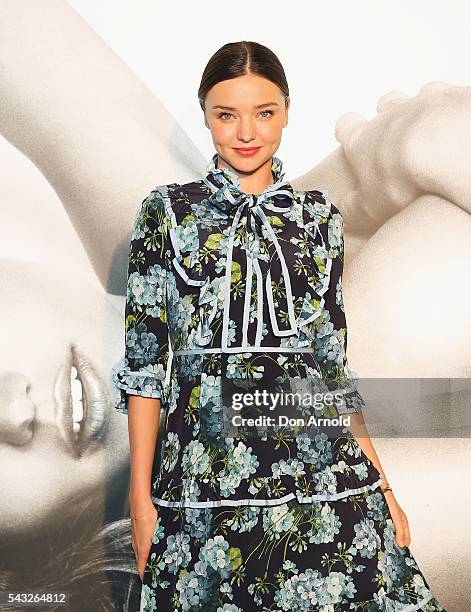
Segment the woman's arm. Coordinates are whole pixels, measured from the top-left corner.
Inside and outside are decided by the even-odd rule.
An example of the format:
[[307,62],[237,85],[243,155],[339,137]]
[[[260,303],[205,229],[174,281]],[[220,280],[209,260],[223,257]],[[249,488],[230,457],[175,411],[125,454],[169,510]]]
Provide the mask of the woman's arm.
[[357,388],[352,372],[349,367],[347,356],[347,324],[343,299],[342,278],[344,266],[344,224],[343,217],[338,209],[331,203],[330,211],[327,222],[319,226],[330,257],[332,261],[328,288],[324,295],[326,311],[331,319],[323,324],[323,330],[328,336],[324,358],[320,360],[324,375],[328,379],[335,382],[334,390],[341,390],[346,403],[340,412],[350,416],[351,425],[349,429],[357,440],[366,456],[370,459],[380,474],[382,481],[381,488],[387,486],[387,479],[371,441],[362,413],[362,409],[365,403]]
[[131,467],[131,475],[129,497],[132,518],[139,518],[154,507],[151,499],[152,479],[152,469],[160,418],[161,401],[157,399],[152,399],[130,394],[128,405],[128,424]]
[[167,262],[168,228],[163,185],[152,190],[142,203],[134,223],[129,250],[125,315],[125,349],[124,362],[120,368],[113,371],[113,380],[120,393],[115,408],[128,416],[128,425],[131,467],[131,478],[129,496],[132,530],[132,546],[135,553],[139,576],[143,579],[146,562],[149,555],[153,530],[157,524],[158,514],[152,499],[153,485],[153,468],[159,428],[161,408],[167,406],[168,394],[166,377],[170,351],[169,317],[167,303]]
[[[386,476],[370,439],[362,413],[362,408],[365,403],[358,390],[347,360],[346,352],[347,348],[347,326],[343,300],[342,280],[344,253],[344,226],[343,217],[332,203],[327,223],[319,225],[332,262],[328,288],[325,294],[325,308],[331,319],[323,322],[323,331],[328,334],[327,350],[324,359],[320,359],[326,379],[335,380],[335,390],[339,389],[343,393],[344,405],[339,412],[350,415],[350,430],[365,454],[378,471],[382,479],[381,488],[386,488],[388,484]],[[393,491],[387,490],[384,494],[395,529],[396,543],[401,547],[410,545],[410,533],[407,517],[395,498]]]
[[120,393],[115,406],[117,410],[127,415],[128,421],[131,462],[131,484],[130,491],[131,517],[138,517],[151,506],[152,472],[162,404],[167,398],[166,374],[170,350],[167,299],[167,277],[166,254],[168,229],[164,200],[160,191],[161,187],[153,190],[143,201],[134,223],[128,258],[127,290],[125,312],[125,350],[124,361],[119,368],[113,372],[113,380]]
[[131,465],[131,478],[129,494],[130,511],[132,530],[131,539],[136,561],[139,577],[143,580],[146,562],[149,556],[152,537],[158,516],[157,510],[152,499],[152,469],[160,418],[160,400],[143,397],[135,395],[130,395],[128,404],[129,418],[128,424]]
[[[361,412],[350,414],[350,425],[349,430],[356,439],[365,454],[371,461],[380,474],[382,480],[381,487],[382,489],[388,486],[388,482],[385,474],[373,445],[366,426],[363,415]],[[391,494],[388,490],[385,494]]]
[[[164,200],[161,191],[166,186],[158,186],[143,200],[133,226],[129,251],[125,313],[125,348],[124,361],[113,372],[113,381],[120,393],[115,409],[129,416],[129,402],[135,396],[165,401],[167,396],[166,374],[170,352],[167,299],[167,272],[166,255],[168,227]],[[135,406],[149,403],[132,401]],[[158,403],[152,402],[153,407]]]

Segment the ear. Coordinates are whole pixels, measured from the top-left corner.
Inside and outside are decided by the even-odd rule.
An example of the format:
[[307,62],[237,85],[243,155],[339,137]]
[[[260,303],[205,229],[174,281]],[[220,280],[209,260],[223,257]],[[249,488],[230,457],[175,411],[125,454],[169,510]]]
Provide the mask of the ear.
[[285,113],[284,127],[286,127],[288,124],[288,111],[290,104],[290,97],[288,96],[286,100]]

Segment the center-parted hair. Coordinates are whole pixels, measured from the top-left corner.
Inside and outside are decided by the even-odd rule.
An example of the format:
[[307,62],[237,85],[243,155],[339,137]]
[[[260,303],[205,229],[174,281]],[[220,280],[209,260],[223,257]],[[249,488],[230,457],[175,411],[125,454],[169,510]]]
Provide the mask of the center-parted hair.
[[201,108],[205,111],[205,98],[210,89],[219,82],[248,74],[257,75],[271,81],[279,87],[285,99],[285,107],[289,93],[289,89],[285,73],[282,65],[276,54],[267,47],[257,42],[243,40],[225,44],[212,55],[204,70],[198,91],[198,97]]

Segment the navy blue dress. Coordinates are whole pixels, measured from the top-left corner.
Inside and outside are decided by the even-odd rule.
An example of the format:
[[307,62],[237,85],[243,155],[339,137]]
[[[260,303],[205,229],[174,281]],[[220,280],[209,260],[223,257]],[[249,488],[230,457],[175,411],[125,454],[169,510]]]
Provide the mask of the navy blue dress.
[[161,399],[161,425],[151,493],[158,515],[142,586],[141,612],[212,610],[219,612],[305,610],[332,612],[347,610],[408,612],[415,610],[442,611],[408,548],[396,546],[394,527],[381,486],[381,476],[346,426],[328,434],[322,427],[290,428],[278,423],[229,427],[232,416],[222,397],[229,383],[247,392],[289,381],[292,388],[318,388],[340,390],[341,401],[329,409],[328,417],[361,413],[364,404],[346,360],[347,330],[342,293],[344,238],[343,218],[324,190],[296,191],[284,177],[281,160],[272,157],[273,182],[259,196],[243,193],[235,172],[218,167],[215,153],[203,178],[186,184],[157,185],[143,201],[136,218],[130,244],[126,308],[125,355],[113,374],[117,392],[116,409],[126,414],[129,394]]

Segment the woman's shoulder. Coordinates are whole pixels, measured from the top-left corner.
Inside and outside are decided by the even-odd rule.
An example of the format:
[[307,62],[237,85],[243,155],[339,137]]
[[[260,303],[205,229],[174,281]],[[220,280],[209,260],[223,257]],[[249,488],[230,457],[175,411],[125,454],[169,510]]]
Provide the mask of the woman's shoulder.
[[166,200],[171,200],[176,191],[180,188],[180,184],[175,182],[174,183],[160,184],[153,187],[144,200],[154,201],[158,202],[159,201],[163,202]]
[[174,216],[172,210],[172,195],[178,183],[169,183],[167,184],[159,184],[151,188],[143,198],[137,208],[131,233],[131,242],[139,240],[147,251],[156,252],[156,245],[167,239],[168,231],[172,224],[172,219]]
[[179,187],[179,183],[168,183],[166,184],[160,184],[153,187],[151,189],[142,200],[137,211],[137,219],[154,214],[159,214],[168,215],[171,209],[174,191]]
[[334,215],[341,215],[339,210],[332,201],[327,189],[319,188],[321,189],[314,189],[301,192],[303,195],[303,207],[316,221],[320,222],[324,219],[328,219]]

